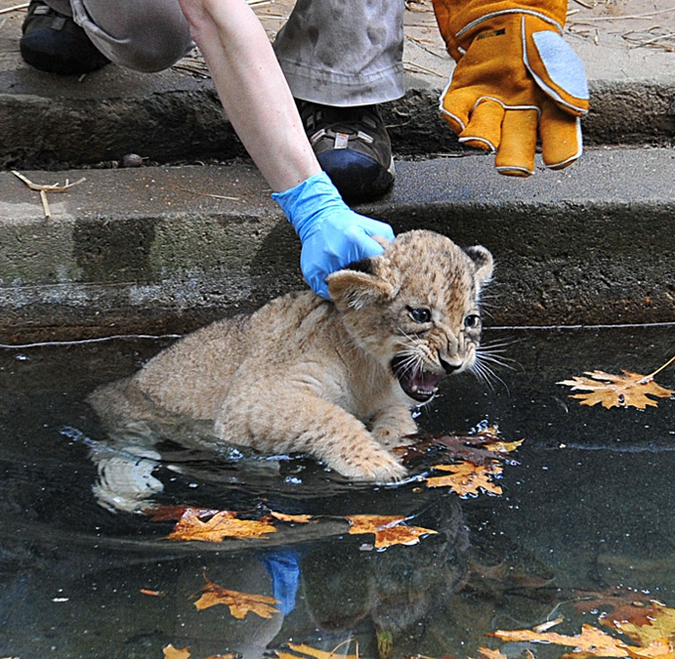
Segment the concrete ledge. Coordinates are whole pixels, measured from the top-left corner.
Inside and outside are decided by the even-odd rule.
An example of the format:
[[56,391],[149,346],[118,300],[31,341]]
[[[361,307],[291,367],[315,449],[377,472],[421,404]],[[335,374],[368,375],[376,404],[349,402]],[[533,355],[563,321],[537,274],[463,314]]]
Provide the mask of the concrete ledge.
[[[304,285],[298,272],[299,244],[293,231],[269,197],[265,182],[251,166],[179,167],[23,173],[36,182],[49,183],[86,176],[86,181],[62,194],[49,193],[52,216],[45,219],[39,197],[9,172],[0,173],[0,338],[7,343],[49,336],[87,336],[127,331],[184,331],[217,316],[255,307],[278,294]],[[539,171],[529,179],[511,179],[495,174],[490,156],[470,156],[398,163],[396,188],[380,202],[360,207],[359,211],[389,221],[398,232],[413,228],[429,228],[449,235],[460,244],[482,243],[492,250],[497,260],[496,277],[488,298],[491,325],[523,325],[671,321],[675,319],[675,270],[671,264],[675,246],[675,152],[669,149],[591,150],[578,164],[561,172]]]

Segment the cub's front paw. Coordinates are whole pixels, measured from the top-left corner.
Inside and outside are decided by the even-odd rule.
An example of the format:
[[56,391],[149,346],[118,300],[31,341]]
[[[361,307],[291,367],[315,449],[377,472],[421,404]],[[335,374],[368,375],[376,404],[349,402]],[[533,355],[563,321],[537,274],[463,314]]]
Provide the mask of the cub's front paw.
[[362,481],[378,483],[386,483],[400,480],[406,476],[407,472],[406,468],[402,465],[390,454],[382,450],[372,450],[366,455],[360,454],[342,457],[338,460],[329,462],[329,466],[345,476],[355,481]]

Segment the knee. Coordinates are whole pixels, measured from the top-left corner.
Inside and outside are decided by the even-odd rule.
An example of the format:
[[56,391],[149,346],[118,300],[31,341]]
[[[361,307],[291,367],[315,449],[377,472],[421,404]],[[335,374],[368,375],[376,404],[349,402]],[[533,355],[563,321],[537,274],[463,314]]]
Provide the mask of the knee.
[[158,3],[153,0],[149,2],[139,2],[143,11],[120,12],[116,11],[113,15],[101,16],[103,20],[93,16],[97,29],[87,31],[87,24],[83,26],[97,47],[110,59],[117,64],[140,72],[154,72],[166,69],[187,53],[192,45],[188,23],[177,3]]

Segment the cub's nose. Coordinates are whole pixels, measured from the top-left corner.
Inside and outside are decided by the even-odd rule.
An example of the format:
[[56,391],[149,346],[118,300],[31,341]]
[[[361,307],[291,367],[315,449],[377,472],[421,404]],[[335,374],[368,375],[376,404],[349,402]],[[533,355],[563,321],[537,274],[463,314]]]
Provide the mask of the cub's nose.
[[464,362],[459,361],[455,363],[445,360],[439,356],[439,360],[442,367],[444,369],[445,373],[449,375],[461,368]]

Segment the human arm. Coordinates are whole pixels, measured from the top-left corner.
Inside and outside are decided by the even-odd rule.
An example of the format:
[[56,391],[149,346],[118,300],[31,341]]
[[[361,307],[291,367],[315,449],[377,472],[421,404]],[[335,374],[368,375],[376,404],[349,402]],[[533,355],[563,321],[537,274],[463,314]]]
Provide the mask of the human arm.
[[[180,0],[181,7],[190,24],[191,34],[203,54],[225,112],[246,149],[274,192],[275,198],[298,233],[303,244],[302,269],[306,279],[318,293],[327,297],[325,276],[355,260],[381,253],[383,248],[370,237],[374,221],[351,211],[322,171],[308,141],[293,98],[264,29],[245,0]],[[378,234],[392,240],[394,234],[387,224],[377,223]]]

